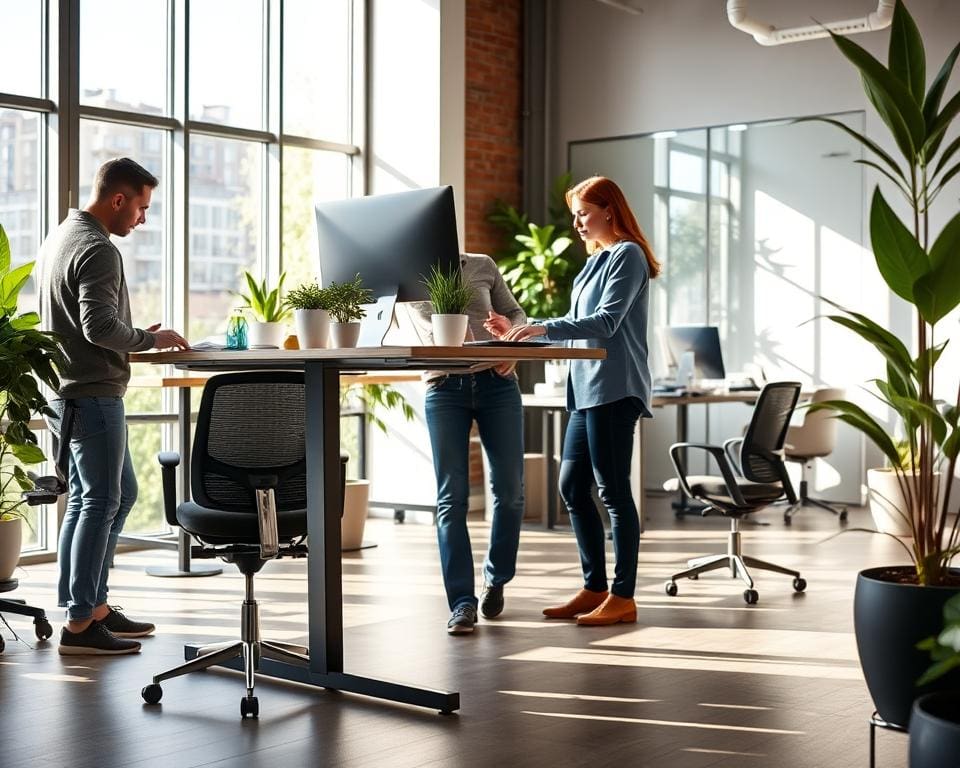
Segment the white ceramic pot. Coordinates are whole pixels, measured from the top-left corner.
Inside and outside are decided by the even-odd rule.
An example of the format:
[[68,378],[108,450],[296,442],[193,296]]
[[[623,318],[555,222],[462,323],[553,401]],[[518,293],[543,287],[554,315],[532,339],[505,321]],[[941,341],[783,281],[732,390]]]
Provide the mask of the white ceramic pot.
[[348,480],[345,487],[344,510],[341,522],[341,549],[347,551],[360,549],[363,542],[363,535],[368,511],[369,489],[369,480]]
[[253,321],[249,323],[248,332],[248,343],[250,348],[261,347],[271,347],[282,348],[285,337],[285,324],[281,322],[272,322],[268,323]]
[[431,314],[431,320],[434,344],[438,346],[462,346],[464,342],[468,325],[469,316],[462,314]]
[[330,346],[334,348],[355,348],[359,339],[361,323],[357,322],[339,323],[341,322],[330,322]]
[[300,349],[318,349],[325,348],[328,342],[330,326],[330,320],[329,313],[322,309],[298,309],[294,311],[296,332]]
[[[906,505],[896,473],[888,468],[867,469],[867,481],[870,512],[877,530],[899,536],[912,536],[909,520],[904,517]],[[915,489],[916,476],[908,475],[907,480]],[[935,487],[939,488],[939,472],[934,479]]]
[[10,520],[0,521],[0,582],[11,578],[19,561],[22,542],[22,521],[19,517]]

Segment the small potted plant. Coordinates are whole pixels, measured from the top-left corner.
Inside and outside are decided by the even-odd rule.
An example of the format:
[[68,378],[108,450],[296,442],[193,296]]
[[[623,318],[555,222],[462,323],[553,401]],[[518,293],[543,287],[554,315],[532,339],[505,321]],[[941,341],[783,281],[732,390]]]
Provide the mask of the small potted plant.
[[[910,723],[910,734],[909,763],[912,768],[929,768],[951,764],[960,753],[960,690],[955,689],[925,694],[914,701]],[[927,638],[916,645],[918,649],[928,651],[934,663],[917,682],[918,687],[940,678],[949,672],[960,669],[960,593],[946,601],[943,610],[943,629],[938,635]],[[957,672],[953,672],[955,681]]]
[[426,286],[433,309],[431,319],[434,343],[439,346],[462,346],[465,339],[468,326],[467,308],[474,295],[474,290],[467,285],[459,268],[454,268],[448,273],[442,272],[435,264],[423,282]]
[[326,348],[329,336],[331,300],[329,289],[321,288],[317,281],[310,283],[303,283],[287,293],[286,304],[293,309],[297,336],[300,348],[307,349]]
[[281,273],[277,286],[270,290],[266,280],[258,281],[249,271],[245,271],[244,276],[247,286],[247,292],[238,294],[254,316],[249,328],[249,347],[254,348],[280,348],[284,340],[284,322],[289,316],[289,309],[281,294],[285,275]]
[[358,273],[352,281],[342,283],[332,282],[326,289],[329,300],[329,312],[331,316],[330,334],[333,348],[349,348],[356,347],[360,331],[360,321],[365,312],[362,306],[373,302],[372,293],[363,286],[361,277]]

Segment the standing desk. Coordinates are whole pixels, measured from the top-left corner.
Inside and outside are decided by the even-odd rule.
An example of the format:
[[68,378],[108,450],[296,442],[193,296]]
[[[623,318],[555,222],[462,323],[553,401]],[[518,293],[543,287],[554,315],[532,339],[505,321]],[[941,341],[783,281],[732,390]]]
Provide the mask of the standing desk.
[[[541,395],[524,393],[522,400],[524,407],[540,410],[542,416],[543,464],[544,482],[547,489],[543,523],[549,530],[556,527],[558,516],[556,487],[558,475],[555,457],[562,446],[562,439],[559,435],[561,418],[566,409],[566,394]],[[688,409],[690,405],[720,403],[755,403],[760,391],[743,391],[739,392],[712,392],[699,395],[653,395],[650,404],[651,408],[676,406],[676,441],[681,442],[687,441],[688,419]],[[634,493],[639,516],[641,533],[644,529],[645,511],[645,487],[642,457],[646,448],[644,437],[644,418],[638,420],[633,461]],[[696,508],[689,506],[682,492],[675,504],[678,517]]]
[[[603,350],[534,346],[528,347],[383,347],[351,349],[146,352],[130,354],[130,361],[172,365],[180,369],[210,372],[265,369],[303,370],[305,378],[305,427],[307,507],[307,525],[311,551],[307,566],[309,668],[305,669],[269,659],[261,659],[262,674],[301,683],[436,709],[446,714],[460,708],[459,693],[428,689],[349,674],[343,671],[343,606],[340,540],[340,498],[339,379],[343,371],[419,370],[460,368],[471,363],[507,360],[516,361],[554,359],[603,359]],[[198,646],[188,645],[185,650],[187,660],[196,657]],[[227,662],[228,668],[241,669],[240,659]]]

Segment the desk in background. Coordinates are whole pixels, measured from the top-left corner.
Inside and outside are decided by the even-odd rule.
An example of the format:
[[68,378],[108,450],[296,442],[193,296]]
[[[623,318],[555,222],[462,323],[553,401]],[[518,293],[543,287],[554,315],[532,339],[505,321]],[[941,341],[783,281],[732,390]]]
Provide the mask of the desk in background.
[[[566,394],[543,395],[533,394],[523,394],[522,399],[523,407],[540,410],[542,416],[543,480],[546,490],[543,520],[545,528],[552,529],[556,527],[558,518],[557,493],[559,454],[562,449],[562,438],[560,430],[563,415],[566,411]],[[676,442],[687,441],[688,409],[690,405],[724,403],[755,403],[759,396],[759,391],[745,391],[741,392],[673,395],[653,395],[650,406],[655,409],[671,406],[676,407]],[[645,513],[645,484],[642,458],[647,447],[644,438],[644,419],[638,419],[633,460],[632,484],[640,521],[641,533],[644,529]],[[678,516],[692,510],[682,495],[675,504]]]
[[[266,350],[207,352],[159,352],[130,354],[131,362],[170,364],[182,369],[216,372],[263,369],[303,370],[305,378],[305,430],[307,481],[307,515],[310,555],[307,560],[308,636],[309,670],[265,658],[261,662],[262,674],[316,686],[355,693],[450,712],[460,708],[459,693],[425,689],[344,673],[343,668],[343,609],[340,519],[340,489],[339,380],[342,371],[426,370],[459,367],[465,364],[498,360],[603,359],[603,350],[550,347],[381,347],[331,350]],[[197,646],[186,647],[185,656],[189,659],[196,655]],[[226,666],[241,668],[235,661]]]

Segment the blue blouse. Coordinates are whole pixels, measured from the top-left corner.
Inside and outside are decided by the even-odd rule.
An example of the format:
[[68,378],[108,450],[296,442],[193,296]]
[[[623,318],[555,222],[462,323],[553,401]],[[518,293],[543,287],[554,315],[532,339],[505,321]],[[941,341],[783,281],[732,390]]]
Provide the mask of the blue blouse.
[[538,321],[546,330],[546,338],[553,341],[566,341],[568,347],[605,349],[607,357],[603,360],[571,360],[567,389],[567,410],[582,410],[630,397],[639,398],[645,417],[652,417],[649,407],[651,388],[647,339],[649,287],[649,266],[639,245],[631,241],[622,241],[592,255],[573,283],[570,310],[565,317]]

